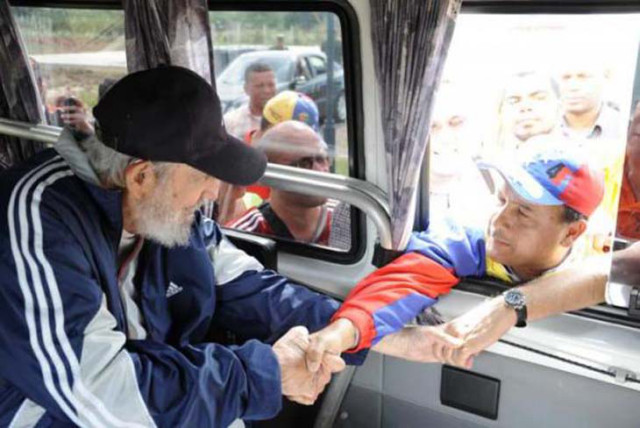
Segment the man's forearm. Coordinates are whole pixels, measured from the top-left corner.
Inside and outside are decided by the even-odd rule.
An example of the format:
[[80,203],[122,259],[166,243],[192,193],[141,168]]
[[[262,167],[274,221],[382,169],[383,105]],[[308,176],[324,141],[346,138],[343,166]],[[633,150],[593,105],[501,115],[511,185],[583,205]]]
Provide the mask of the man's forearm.
[[528,319],[532,321],[568,311],[579,309],[603,302],[605,297],[605,292],[608,275],[608,258],[598,258],[588,260],[578,266],[547,275],[528,283],[518,288],[525,294],[527,305]]

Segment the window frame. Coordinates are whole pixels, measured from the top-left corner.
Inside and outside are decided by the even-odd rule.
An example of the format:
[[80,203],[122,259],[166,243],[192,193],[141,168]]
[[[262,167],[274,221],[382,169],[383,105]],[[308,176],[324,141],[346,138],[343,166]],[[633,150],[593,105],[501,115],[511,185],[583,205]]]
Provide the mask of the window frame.
[[[560,3],[554,0],[503,0],[465,0],[462,5],[460,14],[499,14],[503,15],[572,14],[576,15],[603,14],[640,13],[640,3],[631,1],[613,0],[608,1],[598,0],[565,0]],[[640,329],[640,319],[631,318],[627,310],[602,303],[602,304],[575,311],[569,313],[583,317],[632,328]],[[429,172],[430,145],[423,160],[423,166],[418,188],[418,198],[413,230],[424,230],[428,227],[429,215]],[[466,277],[455,288],[459,290],[489,297],[496,296],[512,286],[491,278],[484,278]],[[640,91],[640,69],[636,68],[633,91]],[[637,63],[640,67],[640,50]]]
[[[346,0],[327,0],[317,1],[284,0],[266,1],[244,0],[208,0],[208,12],[220,11],[249,12],[322,12],[333,13],[339,20],[342,45],[342,56],[345,86],[344,90],[347,107],[348,170],[350,178],[365,179],[364,135],[364,118],[362,88],[357,82],[362,82],[360,31],[358,19],[354,7]],[[284,252],[344,265],[356,264],[364,257],[367,246],[367,234],[365,216],[361,211],[351,208],[351,248],[347,252],[290,241],[268,236],[277,242],[277,249]],[[123,9],[121,0],[62,0],[58,1],[12,0],[9,7],[116,9]]]

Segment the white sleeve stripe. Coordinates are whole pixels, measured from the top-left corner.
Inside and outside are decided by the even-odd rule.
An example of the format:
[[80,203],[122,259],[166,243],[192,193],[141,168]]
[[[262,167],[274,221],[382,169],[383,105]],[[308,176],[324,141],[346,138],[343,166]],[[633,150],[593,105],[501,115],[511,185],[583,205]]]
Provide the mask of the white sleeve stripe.
[[39,184],[33,196],[31,210],[33,221],[35,240],[34,244],[36,256],[44,270],[46,280],[52,298],[55,318],[56,338],[62,347],[64,355],[71,366],[72,375],[74,380],[72,387],[77,390],[87,402],[82,404],[93,406],[106,421],[106,426],[139,427],[143,425],[130,423],[121,420],[108,411],[102,402],[86,388],[80,375],[80,365],[76,355],[72,348],[65,331],[64,311],[63,304],[53,270],[43,251],[43,232],[39,208],[42,193],[47,186],[59,179],[73,174],[70,170],[64,174],[60,173],[52,176],[43,183]]
[[125,334],[117,329],[117,321],[107,307],[107,298],[103,292],[100,306],[93,319],[85,326],[85,336],[82,346],[80,365],[83,384],[94,394],[100,397],[102,403],[120,417],[132,422],[137,422],[146,426],[155,426],[139,387],[136,371],[133,359],[124,347],[127,340]]
[[23,428],[34,427],[46,412],[45,409],[29,399],[24,399],[24,400],[9,424],[8,428]]
[[62,162],[55,163],[47,162],[37,169],[28,174],[19,181],[11,195],[8,210],[8,218],[11,248],[16,266],[18,281],[25,302],[25,319],[28,327],[30,343],[36,358],[41,368],[42,374],[46,389],[66,415],[75,423],[79,425],[79,421],[75,413],[62,398],[59,393],[54,384],[51,370],[49,363],[42,350],[39,343],[35,322],[34,305],[33,298],[27,282],[24,262],[18,246],[16,232],[14,213],[16,198],[24,182],[29,179],[35,174],[39,172],[46,173],[52,169],[61,166]]
[[[66,335],[64,328],[64,310],[57,283],[51,267],[43,252],[43,233],[39,209],[40,201],[45,188],[59,179],[74,174],[68,169],[51,174],[51,170],[65,164],[59,163],[46,168],[36,168],[29,181],[23,188],[19,189],[21,182],[14,190],[10,203],[10,226],[12,249],[18,270],[22,270],[19,279],[21,289],[25,298],[25,317],[28,321],[31,343],[40,365],[47,389],[57,403],[76,425],[140,427],[143,425],[123,422],[109,412],[101,402],[86,389],[80,376],[80,365]],[[23,254],[27,261],[36,298],[40,324],[35,328],[35,309],[31,292],[24,269]],[[44,271],[47,289],[43,284],[39,269],[29,248],[29,220],[32,221],[35,258]],[[20,223],[21,251],[17,247],[16,231],[14,221],[15,199],[19,193],[18,218]],[[41,339],[46,353],[53,363],[56,373],[60,390],[57,390],[52,377],[52,367],[43,355],[38,342],[38,334],[42,335]],[[50,298],[55,321],[55,339],[52,333],[48,298]],[[30,210],[31,217],[27,216],[26,198],[38,181],[32,196]],[[71,369],[70,378],[63,357]],[[63,356],[59,355],[58,348],[62,349]],[[75,411],[70,408],[67,403],[74,407]],[[75,394],[72,389],[80,394]],[[60,397],[60,391],[64,397]]]
[[237,278],[246,272],[253,271],[261,272],[265,269],[256,259],[248,255],[241,250],[235,247],[227,238],[223,236],[218,244],[214,246],[210,246],[208,249],[210,259],[213,265],[217,286],[223,286]]

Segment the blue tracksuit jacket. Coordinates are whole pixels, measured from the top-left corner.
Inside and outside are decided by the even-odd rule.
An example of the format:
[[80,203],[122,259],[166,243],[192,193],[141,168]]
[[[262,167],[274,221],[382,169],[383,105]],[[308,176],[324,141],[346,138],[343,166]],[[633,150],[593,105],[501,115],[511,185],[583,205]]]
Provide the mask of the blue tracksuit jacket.
[[[177,427],[223,427],[237,418],[252,420],[273,417],[281,407],[280,373],[277,362],[269,344],[295,325],[305,325],[313,332],[326,324],[339,305],[336,301],[293,284],[234,247],[211,220],[201,216],[196,219],[189,247],[167,249],[146,241],[139,257],[134,283],[148,336],[145,340],[128,340],[126,318],[118,287],[116,259],[122,228],[121,192],[103,189],[78,177],[63,158],[52,149],[40,153],[28,163],[0,175],[0,426]],[[249,340],[240,346],[223,346],[202,341],[211,326],[226,328]],[[362,355],[356,355],[351,362],[360,362]]]

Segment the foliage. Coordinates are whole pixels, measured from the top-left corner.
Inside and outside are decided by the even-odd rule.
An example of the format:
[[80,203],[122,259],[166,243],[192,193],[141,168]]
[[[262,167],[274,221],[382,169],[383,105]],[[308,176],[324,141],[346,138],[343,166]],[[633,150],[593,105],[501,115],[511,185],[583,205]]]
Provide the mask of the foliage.
[[[13,7],[13,11],[30,54],[37,54],[63,52],[77,52],[94,51],[108,48],[111,50],[124,48],[124,15],[122,10],[67,9],[53,8]],[[214,11],[209,14],[214,44],[219,46],[242,44],[274,44],[278,36],[283,35],[286,45],[320,45],[326,38],[327,12],[261,12],[239,11]]]

